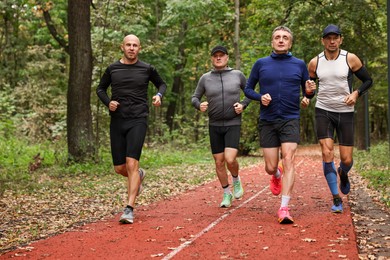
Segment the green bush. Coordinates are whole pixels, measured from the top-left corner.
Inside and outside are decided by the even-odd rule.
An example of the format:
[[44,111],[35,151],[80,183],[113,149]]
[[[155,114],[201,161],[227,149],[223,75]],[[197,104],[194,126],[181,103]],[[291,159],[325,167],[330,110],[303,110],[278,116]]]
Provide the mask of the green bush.
[[378,144],[371,147],[369,151],[357,151],[355,154],[356,169],[358,170],[361,175],[369,181],[369,187],[376,190],[380,192],[381,196],[381,200],[390,208],[390,185],[389,162],[389,142],[384,142]]

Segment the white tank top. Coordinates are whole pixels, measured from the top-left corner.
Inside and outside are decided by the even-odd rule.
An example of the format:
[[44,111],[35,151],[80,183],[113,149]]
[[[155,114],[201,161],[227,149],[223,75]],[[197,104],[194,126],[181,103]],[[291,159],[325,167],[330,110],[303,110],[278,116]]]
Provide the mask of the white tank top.
[[352,72],[347,62],[347,51],[341,49],[338,57],[334,60],[327,60],[324,52],[319,54],[317,63],[316,74],[319,80],[319,84],[316,105],[318,108],[334,112],[354,112],[354,106],[347,106],[343,99],[352,92]]

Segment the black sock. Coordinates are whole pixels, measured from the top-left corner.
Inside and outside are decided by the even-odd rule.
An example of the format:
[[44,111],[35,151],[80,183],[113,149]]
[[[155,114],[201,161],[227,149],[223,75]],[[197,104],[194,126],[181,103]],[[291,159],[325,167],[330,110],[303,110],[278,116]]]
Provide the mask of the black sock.
[[133,210],[133,207],[129,205],[127,205],[126,208],[131,208],[129,209]]

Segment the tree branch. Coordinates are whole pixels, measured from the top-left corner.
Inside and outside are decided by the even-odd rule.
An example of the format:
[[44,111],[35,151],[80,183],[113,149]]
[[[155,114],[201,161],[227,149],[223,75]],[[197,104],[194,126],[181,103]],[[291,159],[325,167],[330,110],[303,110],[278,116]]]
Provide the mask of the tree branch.
[[68,44],[63,37],[60,36],[57,31],[51,18],[49,11],[43,10],[43,13],[45,21],[50,33],[54,38],[60,45],[60,46],[64,48],[65,52],[69,54],[69,48]]

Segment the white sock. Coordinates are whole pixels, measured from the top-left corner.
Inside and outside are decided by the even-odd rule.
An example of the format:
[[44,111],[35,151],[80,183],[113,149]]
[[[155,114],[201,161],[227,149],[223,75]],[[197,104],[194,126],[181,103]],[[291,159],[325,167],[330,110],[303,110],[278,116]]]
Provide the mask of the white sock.
[[223,188],[224,192],[224,193],[231,194],[230,186],[228,185],[227,187]]
[[240,180],[240,176],[234,177],[232,175],[232,178],[233,182],[238,181]]
[[288,207],[289,202],[291,197],[286,195],[282,195],[281,205],[281,209],[283,207]]
[[278,171],[274,174],[275,178],[279,179],[281,176],[279,169],[276,170]]

